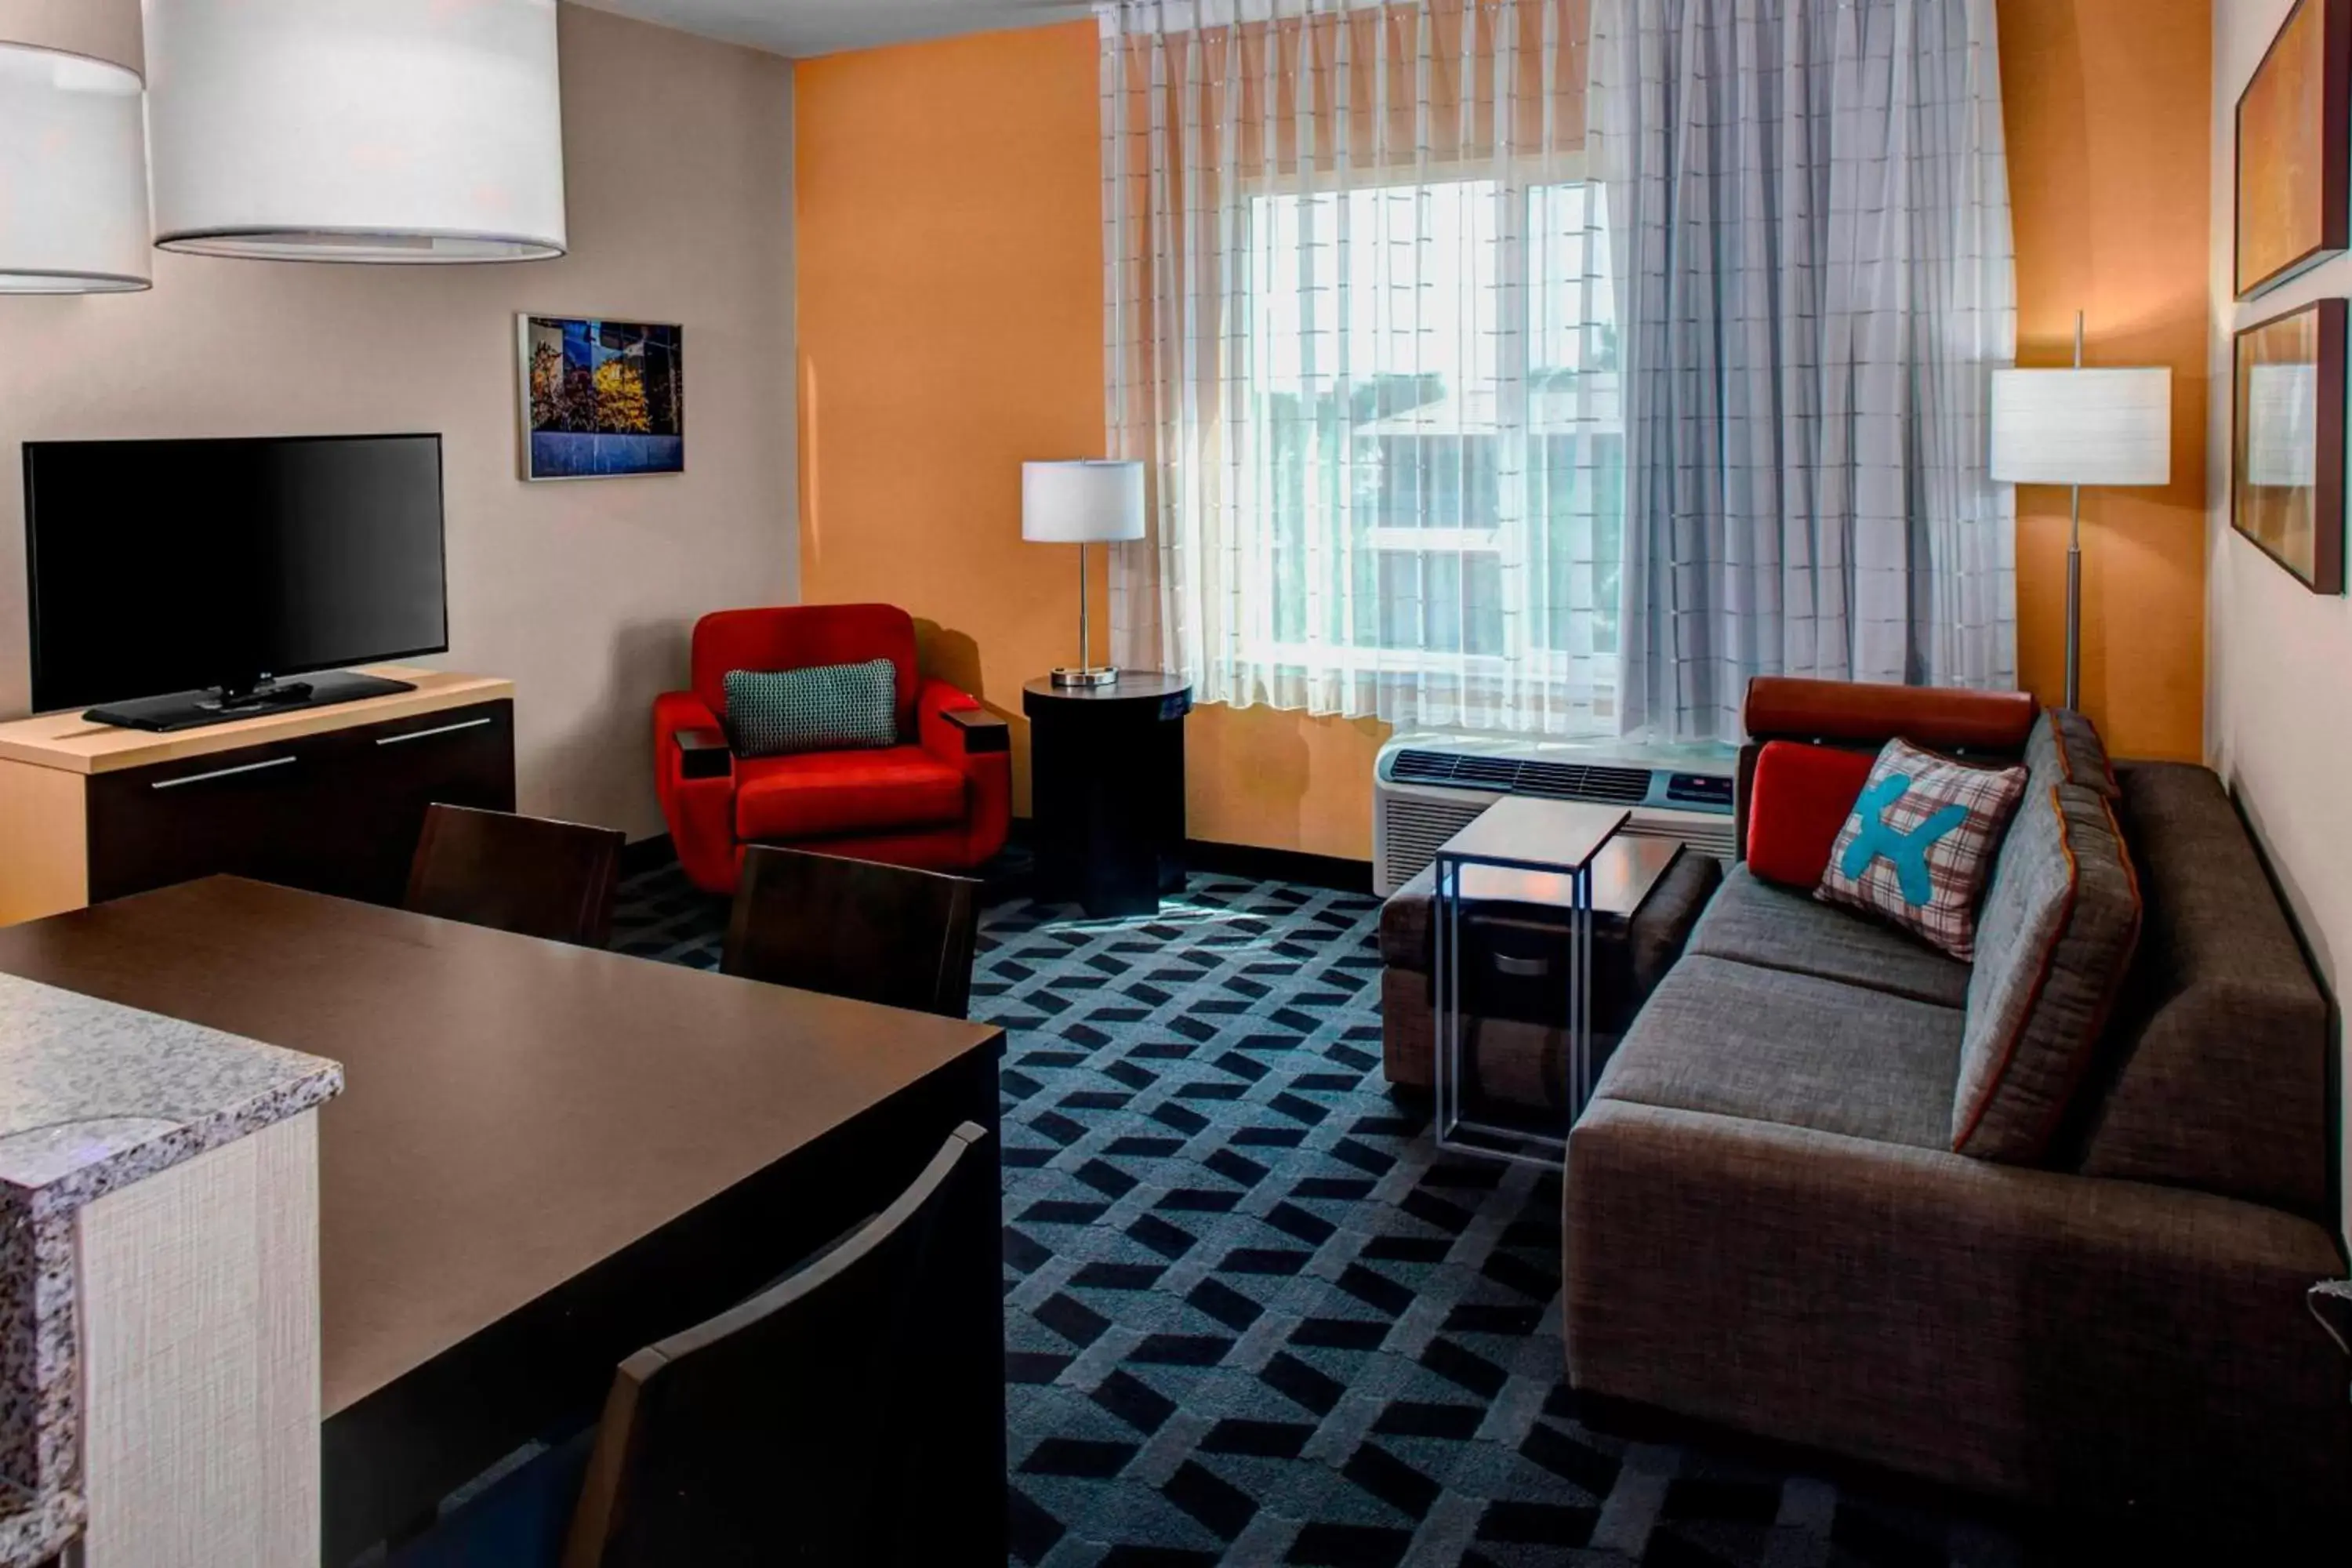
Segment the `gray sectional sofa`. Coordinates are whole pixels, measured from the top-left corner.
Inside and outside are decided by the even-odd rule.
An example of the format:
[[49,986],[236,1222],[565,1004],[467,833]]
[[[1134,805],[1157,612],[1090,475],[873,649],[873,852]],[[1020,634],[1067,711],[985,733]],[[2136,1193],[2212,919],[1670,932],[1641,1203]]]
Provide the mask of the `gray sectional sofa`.
[[[1984,1016],[2020,983],[2000,967],[2032,962],[1995,906],[2024,900],[2020,865],[1998,868],[1973,968],[1889,929],[1735,868],[1622,1042],[1570,1140],[1565,1195],[1565,1334],[1575,1387],[2022,1500],[2104,1509],[2158,1503],[2276,1519],[2352,1513],[2352,1415],[2345,1362],[2305,1313],[2305,1289],[2345,1268],[2332,1216],[2329,1012],[2231,800],[2206,769],[2151,763],[2067,783],[2045,719],[2007,699],[1773,680],[1749,693],[1749,733],[1870,748],[1898,732],[1922,745],[1999,758],[2033,752],[2034,797],[2111,800],[2140,901],[2139,941],[2120,992],[2084,1021],[2097,1047],[2082,1066],[2041,1084],[2050,1136],[2029,1161],[1957,1153],[1956,1106],[1985,1071]],[[2022,812],[2002,856],[2032,850]]]

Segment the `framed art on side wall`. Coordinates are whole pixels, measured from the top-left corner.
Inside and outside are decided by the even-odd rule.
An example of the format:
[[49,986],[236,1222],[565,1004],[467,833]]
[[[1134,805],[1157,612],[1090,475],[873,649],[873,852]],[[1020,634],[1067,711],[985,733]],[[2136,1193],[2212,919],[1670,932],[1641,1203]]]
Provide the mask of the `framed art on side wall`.
[[2343,593],[2346,521],[2347,301],[2322,300],[2240,331],[2235,340],[2231,521],[2233,528],[2317,594]]
[[2352,0],[2296,0],[2238,102],[2235,119],[2235,290],[2242,300],[2352,247]]
[[682,327],[589,319],[525,315],[519,318],[522,468],[527,480],[572,479],[678,473],[684,469],[684,379]]

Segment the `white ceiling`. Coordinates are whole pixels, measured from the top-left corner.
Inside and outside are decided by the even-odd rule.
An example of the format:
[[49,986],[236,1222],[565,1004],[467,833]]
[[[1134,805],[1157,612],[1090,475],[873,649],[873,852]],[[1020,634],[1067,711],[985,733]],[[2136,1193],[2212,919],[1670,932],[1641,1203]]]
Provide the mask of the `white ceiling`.
[[720,39],[799,57],[989,29],[1041,25],[1088,16],[1093,9],[1087,0],[573,0],[578,3]]

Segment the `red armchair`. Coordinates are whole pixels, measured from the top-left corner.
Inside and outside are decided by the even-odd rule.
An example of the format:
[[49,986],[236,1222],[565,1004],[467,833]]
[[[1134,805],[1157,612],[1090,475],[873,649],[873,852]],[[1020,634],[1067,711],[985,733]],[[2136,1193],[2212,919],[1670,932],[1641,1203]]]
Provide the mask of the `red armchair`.
[[[654,710],[657,793],[680,864],[696,885],[719,895],[735,891],[744,845],[791,845],[862,859],[940,870],[972,871],[1003,847],[1010,822],[1010,754],[1006,726],[954,687],[919,675],[912,618],[890,605],[856,605],[736,610],[705,616],[692,633],[691,690],[660,695]],[[889,748],[757,758],[733,756],[723,735],[724,678],[730,670],[771,671],[882,658],[897,665],[899,744]]]

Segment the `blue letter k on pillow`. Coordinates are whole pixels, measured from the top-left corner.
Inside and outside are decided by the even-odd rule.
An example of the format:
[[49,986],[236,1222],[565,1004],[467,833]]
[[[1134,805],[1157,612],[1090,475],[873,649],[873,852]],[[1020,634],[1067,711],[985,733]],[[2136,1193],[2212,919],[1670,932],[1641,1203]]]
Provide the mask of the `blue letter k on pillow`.
[[1973,961],[1976,914],[2003,834],[2026,789],[2028,770],[1976,768],[1919,749],[1898,739],[1886,743],[1836,841],[1815,897],[1874,913],[1914,932],[1961,961]]
[[1858,883],[1874,859],[1883,857],[1894,867],[1904,902],[1908,906],[1926,906],[1934,897],[1935,881],[1927,858],[1931,846],[1967,822],[1969,808],[1958,803],[1943,805],[1914,829],[1905,832],[1889,824],[1886,811],[1904,797],[1916,782],[1908,773],[1895,773],[1875,779],[1858,799],[1853,818],[1859,830],[1853,832],[1839,861],[1843,877]]

